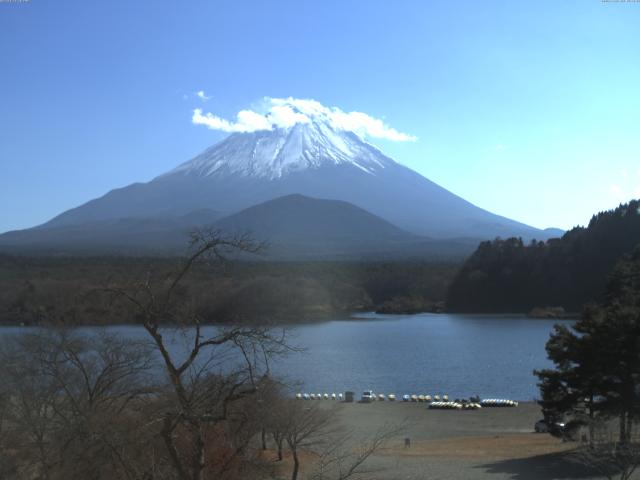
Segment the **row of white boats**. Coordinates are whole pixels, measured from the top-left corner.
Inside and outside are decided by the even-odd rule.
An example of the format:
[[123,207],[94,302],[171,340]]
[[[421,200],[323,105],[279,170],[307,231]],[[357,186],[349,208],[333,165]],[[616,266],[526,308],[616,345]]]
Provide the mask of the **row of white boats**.
[[327,400],[330,399],[343,401],[344,397],[342,393],[337,394],[335,393],[327,394],[329,393],[320,394],[296,393],[296,399],[311,400],[318,400],[323,399]]
[[480,404],[484,407],[518,407],[518,402],[513,400],[505,399],[483,399]]
[[434,401],[429,404],[428,408],[431,409],[461,410],[474,410],[481,409],[482,405],[479,403],[471,402],[439,401],[441,402]]
[[[517,407],[519,402],[508,399],[486,399],[472,398],[471,401],[461,400],[450,401],[448,395],[426,395],[406,394],[402,396],[402,402],[412,402],[429,403],[429,408],[438,409],[478,409],[484,407]],[[347,392],[346,394],[340,393],[323,393],[297,393],[296,398],[300,400],[323,400],[353,401],[353,392]],[[376,394],[371,391],[365,391],[362,396],[360,401],[366,403],[376,401],[396,401],[396,394]]]

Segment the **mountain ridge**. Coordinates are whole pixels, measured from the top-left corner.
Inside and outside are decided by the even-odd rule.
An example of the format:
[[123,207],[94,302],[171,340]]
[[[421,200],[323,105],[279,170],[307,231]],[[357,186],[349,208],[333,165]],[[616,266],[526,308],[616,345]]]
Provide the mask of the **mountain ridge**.
[[227,235],[247,235],[257,242],[264,242],[268,247],[257,257],[264,260],[331,260],[348,259],[352,260],[379,259],[459,259],[469,254],[476,247],[476,242],[468,239],[434,240],[409,233],[358,207],[343,201],[310,198],[299,194],[293,194],[267,201],[220,219],[216,211],[200,210],[180,217],[168,219],[141,219],[130,218],[100,221],[95,223],[64,225],[37,231],[32,230],[10,232],[0,236],[0,249],[16,252],[44,251],[54,254],[92,254],[101,253],[135,255],[146,254],[173,255],[183,253],[188,246],[189,232],[197,228],[206,228]]

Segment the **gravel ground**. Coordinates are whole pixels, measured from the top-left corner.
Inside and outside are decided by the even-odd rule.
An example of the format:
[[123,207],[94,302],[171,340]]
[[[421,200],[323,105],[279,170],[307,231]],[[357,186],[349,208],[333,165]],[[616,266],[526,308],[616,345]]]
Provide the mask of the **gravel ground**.
[[[516,408],[486,408],[476,411],[462,411],[428,410],[425,403],[379,402],[368,404],[335,404],[331,401],[322,401],[323,405],[334,407],[340,424],[360,440],[372,437],[378,430],[386,425],[403,425],[402,432],[388,442],[386,448],[371,458],[368,464],[375,471],[365,478],[382,480],[401,479],[516,479],[520,480],[598,478],[570,460],[568,452],[576,447],[575,443],[562,441],[545,434],[533,434],[533,425],[541,416],[539,407],[533,403],[522,403]],[[404,447],[404,437],[412,439],[410,448]]]

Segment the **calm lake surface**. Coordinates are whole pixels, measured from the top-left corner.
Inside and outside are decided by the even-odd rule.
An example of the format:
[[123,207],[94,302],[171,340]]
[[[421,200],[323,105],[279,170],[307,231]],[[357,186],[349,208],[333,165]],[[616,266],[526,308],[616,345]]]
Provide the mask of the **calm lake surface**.
[[[355,320],[340,320],[290,327],[291,343],[305,348],[305,352],[293,354],[274,363],[272,367],[274,373],[289,380],[303,382],[298,391],[316,393],[373,390],[380,393],[413,394],[447,394],[451,397],[468,397],[472,395],[523,400],[531,400],[539,395],[532,371],[551,365],[546,357],[545,344],[556,320],[531,319],[524,316],[504,315],[463,315],[441,314],[395,315],[359,314]],[[133,338],[146,338],[143,329],[133,326],[117,326],[106,329]],[[14,327],[0,328],[0,335],[8,335],[26,330]],[[184,339],[175,338],[174,349],[184,348]],[[95,327],[80,329],[89,333],[105,330]]]
[[545,345],[556,321],[533,319],[522,316],[427,314],[400,316],[368,314],[358,316],[364,320],[339,321],[296,327],[295,332],[298,343],[308,348],[308,352],[284,360],[275,370],[292,378],[304,380],[304,391],[311,393],[353,390],[359,394],[368,388],[381,393],[412,394],[447,394],[451,397],[467,397],[474,395],[529,400],[539,396],[532,370],[552,365],[546,356]]

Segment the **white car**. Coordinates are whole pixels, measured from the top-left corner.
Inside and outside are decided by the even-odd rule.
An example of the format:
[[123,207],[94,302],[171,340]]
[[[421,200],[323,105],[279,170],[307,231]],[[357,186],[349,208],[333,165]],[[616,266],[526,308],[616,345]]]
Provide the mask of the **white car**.
[[366,390],[368,391],[364,391],[361,397],[361,401],[364,403],[369,403],[375,400],[375,396],[372,390]]

